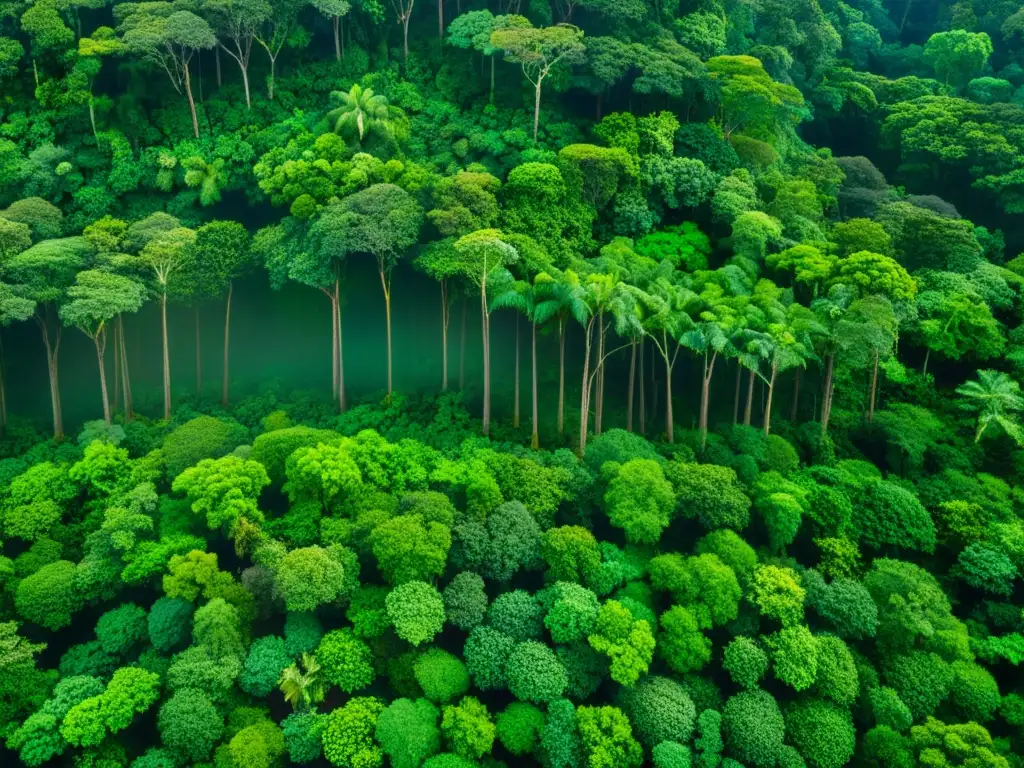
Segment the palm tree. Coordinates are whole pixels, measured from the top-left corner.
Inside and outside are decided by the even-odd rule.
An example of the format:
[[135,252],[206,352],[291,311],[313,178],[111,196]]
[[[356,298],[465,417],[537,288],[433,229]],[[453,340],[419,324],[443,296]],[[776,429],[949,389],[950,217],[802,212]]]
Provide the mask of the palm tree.
[[333,132],[342,135],[354,133],[359,143],[370,131],[389,135],[392,126],[388,99],[382,95],[375,94],[372,88],[363,88],[356,83],[348,92],[336,91],[331,92],[331,97],[340,101],[339,106],[329,112],[326,118]]
[[497,308],[508,308],[521,312],[531,324],[531,354],[532,368],[531,379],[532,405],[531,424],[532,428],[531,439],[531,448],[539,449],[538,412],[538,379],[537,356],[537,327],[558,313],[560,306],[558,302],[550,298],[543,298],[548,294],[544,287],[548,284],[542,280],[538,283],[535,277],[534,285],[524,281],[518,281],[506,290],[495,296],[491,303],[492,311]]
[[546,301],[552,302],[551,316],[557,319],[559,343],[559,382],[557,430],[560,437],[564,432],[565,356],[565,344],[567,325],[570,318],[584,326],[589,311],[584,292],[577,273],[567,269],[564,273],[557,273],[553,276],[545,272],[539,273],[534,280],[534,285]]
[[965,410],[977,414],[977,427],[975,435],[975,443],[979,442],[984,432],[994,422],[1019,445],[1024,445],[1024,431],[1011,414],[1024,410],[1024,398],[1020,397],[1020,385],[1004,372],[989,370],[978,370],[978,381],[966,382],[956,389],[957,393],[966,399],[960,406]]
[[[283,670],[279,682],[279,687],[288,703],[296,710],[300,708],[305,709],[314,704],[321,702],[324,697],[324,685],[320,678],[321,667],[316,660],[314,655],[303,652],[300,664],[293,664]],[[301,671],[300,666],[305,669],[305,673]]]

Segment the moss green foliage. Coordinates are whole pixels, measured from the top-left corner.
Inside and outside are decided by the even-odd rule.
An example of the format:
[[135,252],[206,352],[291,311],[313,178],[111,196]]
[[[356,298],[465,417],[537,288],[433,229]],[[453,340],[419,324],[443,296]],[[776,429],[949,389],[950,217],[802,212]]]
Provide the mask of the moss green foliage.
[[395,629],[396,634],[401,638],[416,646],[428,641],[441,631],[445,617],[443,600],[435,588],[421,581],[410,581],[398,586],[390,592],[386,599],[386,609],[388,617]]
[[465,664],[457,657],[438,648],[430,648],[422,653],[416,660],[414,667],[415,678],[427,699],[438,704],[444,704],[468,692],[470,680]]
[[399,698],[387,706],[378,717],[375,730],[375,738],[380,744],[382,750],[395,768],[416,768],[425,759],[437,752],[440,748],[439,711],[432,703],[423,699],[412,700]]
[[362,766],[380,766],[383,762],[383,755],[380,747],[375,744],[374,737],[376,723],[384,708],[383,702],[374,697],[355,697],[348,700],[345,705],[334,710],[327,716],[327,722],[322,734],[324,757],[333,765],[343,768],[356,768]]

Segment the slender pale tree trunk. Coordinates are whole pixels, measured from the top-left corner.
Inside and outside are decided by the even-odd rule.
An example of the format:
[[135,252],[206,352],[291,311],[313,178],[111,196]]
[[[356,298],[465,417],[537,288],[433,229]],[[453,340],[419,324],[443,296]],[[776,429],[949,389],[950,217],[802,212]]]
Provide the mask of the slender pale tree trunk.
[[640,433],[646,436],[645,386],[645,372],[644,368],[645,342],[645,338],[641,337],[639,344],[639,413]]
[[115,414],[120,408],[120,389],[121,375],[120,371],[121,361],[119,336],[120,330],[120,315],[113,321],[113,367],[114,389],[112,401],[112,410]]
[[710,385],[717,356],[717,352],[713,352],[710,358],[705,357],[705,363],[702,378],[702,387],[699,420],[699,428],[701,435],[701,446],[702,452],[706,447],[708,428],[709,405],[710,399]]
[[404,61],[407,61],[409,53],[408,36],[411,13],[405,15],[402,20],[403,30],[403,57]]
[[557,424],[557,431],[560,437],[564,434],[565,369],[565,346],[566,324],[565,319],[560,319],[559,324],[559,380],[558,401]]
[[346,400],[346,392],[344,368],[343,339],[343,324],[342,320],[343,310],[343,306],[340,295],[340,279],[336,279],[334,287],[334,301],[336,306],[337,352],[338,394],[338,403],[339,413],[344,413],[347,405]]
[[223,358],[222,381],[222,406],[227,407],[229,403],[229,359],[230,337],[230,326],[233,291],[233,281],[228,280],[228,291],[226,299],[224,331]]
[[448,329],[450,317],[450,309],[447,296],[447,281],[443,278],[440,283],[441,291],[442,325],[442,392],[447,392],[448,388]]
[[438,0],[438,30],[439,38],[443,40],[444,34],[444,11],[443,0]]
[[167,294],[165,289],[161,297],[161,316],[162,338],[163,370],[164,417],[164,420],[170,420],[171,412],[171,388],[169,366],[169,350],[168,335],[167,312]]
[[798,417],[799,397],[802,378],[802,368],[797,368],[794,380],[794,388],[791,409],[791,416],[790,421],[795,423]]
[[93,337],[97,356],[101,393],[103,404],[104,420],[107,425],[111,425],[111,410],[106,379],[105,366],[106,328],[104,328]]
[[492,53],[490,57],[490,80],[489,101],[490,105],[494,103],[495,83],[495,57]]
[[460,327],[460,345],[459,368],[459,387],[460,391],[464,391],[465,387],[465,367],[467,324],[467,310],[468,302],[465,297],[462,302],[461,320]]
[[598,363],[596,371],[596,398],[595,421],[595,435],[601,435],[602,431],[603,418],[604,376],[606,368],[605,363],[605,325],[603,322],[603,313],[599,313],[598,326]]
[[341,38],[340,33],[340,16],[333,16],[332,19],[333,34],[336,57],[336,61],[341,61],[342,59]]
[[741,382],[742,367],[738,361],[736,370],[734,396],[733,425],[738,425]]
[[200,313],[198,305],[195,309],[195,338],[196,360],[196,388],[197,394],[201,394],[202,390],[202,366],[201,343],[201,336]]
[[5,369],[4,365],[2,340],[0,340],[0,440],[6,435],[7,419],[7,407],[5,385]]
[[834,364],[835,354],[833,353],[828,356],[826,371],[822,407],[822,435],[826,434],[830,417],[833,384],[834,372]]
[[637,354],[637,342],[635,338],[631,340],[631,352],[627,396],[627,420],[626,427],[627,431],[632,432],[633,428],[634,394]]
[[481,281],[481,319],[483,366],[483,401],[482,432],[484,436],[489,436],[490,412],[490,383],[489,330],[489,318],[486,300],[486,273]]
[[926,350],[926,355],[924,360],[922,372],[922,376],[927,376],[927,373],[930,359],[931,349],[930,348]]
[[753,395],[755,380],[755,374],[753,369],[750,369],[748,373],[748,382],[746,399],[744,411],[744,426],[750,426],[751,422],[752,414]]
[[537,350],[536,335],[536,324],[531,322],[531,379],[532,401],[531,424],[532,428],[531,433],[531,447],[535,450],[539,448],[538,392]]
[[197,114],[191,86],[190,69],[190,61],[185,59],[184,74],[184,80],[186,93],[191,115],[195,138],[199,138],[199,132]]
[[592,379],[590,371],[590,362],[592,342],[592,329],[596,317],[592,317],[585,327],[585,353],[583,369],[580,416],[579,454],[581,458],[585,453],[588,435],[589,416]]
[[772,404],[774,388],[777,375],[777,364],[773,363],[767,391],[767,396],[763,418],[763,429],[766,436],[770,434],[770,427]]
[[514,378],[514,404],[513,427],[518,428],[520,424],[520,338],[519,317],[517,312],[516,317],[515,357]]
[[122,387],[125,405],[125,417],[128,422],[134,418],[133,403],[130,381],[130,374],[127,355],[123,317],[119,316],[118,320],[119,328],[119,340],[121,355],[121,365]]
[[391,299],[390,272],[382,268],[379,271],[380,278],[385,300],[386,320],[387,371],[387,402],[390,403],[393,389],[392,368],[392,342],[391,319]]
[[868,416],[868,422],[873,424],[873,419],[875,408],[877,389],[879,366],[879,354],[876,350],[874,357],[874,361],[871,385]]
[[53,418],[54,438],[60,441],[64,436],[61,402],[59,388],[59,368],[58,363],[62,329],[58,326],[52,342],[46,316],[51,311],[47,308],[43,317],[35,316],[41,330],[47,361]]
[[539,128],[539,119],[541,99],[541,83],[539,79],[535,87],[535,106],[533,126],[533,139],[536,144]]
[[332,343],[332,397],[337,402],[339,395],[338,343],[338,310],[337,303],[332,292],[328,294],[331,305]]
[[[666,355],[666,407],[665,411],[666,417],[666,435],[668,443],[674,443],[674,424],[673,401],[672,376],[675,359],[670,362],[667,353],[667,335],[663,340],[665,345]],[[676,351],[678,354],[678,347]]]

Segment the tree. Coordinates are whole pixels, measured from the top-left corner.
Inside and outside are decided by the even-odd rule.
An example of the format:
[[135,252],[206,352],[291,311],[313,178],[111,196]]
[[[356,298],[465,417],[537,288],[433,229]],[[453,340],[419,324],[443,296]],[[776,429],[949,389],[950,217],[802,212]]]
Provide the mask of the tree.
[[126,51],[139,56],[145,61],[164,70],[177,94],[187,96],[195,138],[199,138],[199,127],[191,81],[190,62],[197,51],[213,49],[217,43],[217,39],[209,24],[193,12],[186,10],[176,10],[172,3],[144,4],[143,3],[124,4],[119,10],[120,22],[119,28]]
[[777,702],[770,694],[762,690],[739,693],[729,698],[723,710],[722,724],[727,753],[747,765],[763,768],[775,765],[783,746],[785,724]]
[[311,4],[324,15],[330,18],[332,22],[336,60],[341,61],[344,57],[344,48],[343,41],[340,31],[341,19],[351,10],[351,4],[346,0],[311,0]]
[[412,581],[424,581],[441,575],[446,565],[448,552],[451,545],[451,534],[448,527],[438,522],[425,522],[421,515],[402,515],[386,521],[374,528],[370,535],[369,542],[380,569],[389,582],[396,584]]
[[338,599],[347,586],[343,578],[345,570],[338,558],[330,551],[317,546],[312,546],[293,550],[287,553],[279,563],[276,575],[276,585],[289,611],[313,611],[321,605],[328,604]]
[[383,94],[376,94],[372,88],[364,88],[355,83],[348,92],[340,91],[331,91],[331,98],[339,102],[339,106],[328,112],[325,119],[333,132],[344,137],[354,137],[357,143],[361,143],[366,135],[373,133],[386,137],[390,136],[392,128],[391,113],[388,100]]
[[519,257],[517,250],[505,241],[501,232],[495,229],[483,229],[465,235],[457,240],[454,246],[456,254],[458,273],[479,289],[481,301],[481,318],[484,378],[482,432],[486,437],[489,433],[490,423],[490,319],[491,308],[488,302],[488,279],[496,279],[500,270],[516,261]]
[[223,406],[228,406],[230,327],[234,281],[246,274],[253,265],[254,260],[248,232],[240,223],[228,221],[214,221],[203,225],[196,230],[196,238],[193,246],[195,255],[194,281],[202,283],[204,292],[211,293],[219,297],[226,291],[222,393],[221,401]]
[[611,678],[622,685],[631,686],[646,672],[652,659],[655,643],[651,628],[647,621],[635,619],[631,612],[618,601],[609,600],[601,608],[598,614],[594,633],[588,639],[589,644],[597,651],[609,657],[611,664]]
[[978,443],[987,428],[993,424],[997,425],[1018,444],[1024,443],[1024,432],[1012,414],[1024,409],[1024,398],[1021,397],[1019,384],[1011,379],[1006,373],[989,370],[978,370],[978,381],[969,381],[959,386],[955,392],[965,399],[960,406],[966,411],[977,414],[977,426],[974,443]]
[[533,138],[536,143],[539,127],[541,93],[544,80],[558,63],[574,64],[579,62],[585,49],[582,30],[569,24],[560,24],[544,28],[535,28],[531,26],[512,26],[496,29],[491,34],[490,43],[495,48],[503,50],[508,61],[520,64],[524,75],[533,85],[535,90]]
[[787,736],[811,768],[839,768],[849,762],[853,755],[855,744],[855,730],[849,711],[834,704],[815,699],[808,699],[793,704],[786,712],[785,719]]
[[428,699],[439,704],[446,704],[466,694],[469,688],[469,675],[464,664],[455,656],[438,648],[429,648],[416,659],[413,667],[415,679]]
[[470,571],[464,571],[455,575],[444,590],[442,596],[444,601],[447,621],[460,629],[468,631],[481,624],[486,613],[488,600],[483,579],[478,575]]
[[513,702],[501,713],[496,717],[496,727],[498,739],[513,755],[524,756],[533,753],[537,747],[545,725],[545,714],[535,706],[518,702]]
[[322,679],[322,668],[313,654],[304,651],[301,656],[301,664],[293,663],[282,670],[277,683],[287,703],[291,704],[294,710],[307,710],[313,705],[323,700],[325,691]]
[[382,765],[384,755],[373,739],[377,721],[385,706],[377,697],[355,697],[348,700],[345,705],[330,712],[323,733],[324,756],[333,765],[343,768],[362,768]]
[[371,663],[372,655],[368,645],[356,638],[349,627],[327,633],[320,642],[315,655],[317,663],[322,667],[323,678],[327,683],[337,685],[344,693],[351,693],[366,687],[374,680],[375,673]]
[[376,184],[349,196],[329,207],[323,216],[330,216],[336,223],[330,234],[322,237],[321,248],[333,248],[338,254],[365,253],[373,255],[376,260],[385,301],[387,346],[387,389],[389,401],[392,393],[391,296],[391,275],[403,252],[416,243],[423,218],[423,210],[408,192],[392,184]]
[[486,706],[475,697],[467,696],[461,699],[458,705],[449,705],[444,707],[441,725],[441,730],[447,742],[454,753],[470,760],[478,759],[491,751],[495,735],[495,727]]
[[296,46],[303,37],[297,34],[298,17],[308,0],[277,0],[273,5],[273,10],[254,38],[264,49],[270,61],[270,73],[268,79],[268,98],[273,102],[276,72],[276,62],[285,45]]
[[681,683],[667,677],[650,676],[645,678],[633,688],[624,690],[622,700],[624,708],[629,715],[636,736],[643,745],[651,749],[663,742],[677,742],[685,744],[691,740],[697,714],[692,700]]
[[529,26],[529,22],[525,17],[514,14],[495,16],[487,9],[466,12],[453,19],[448,26],[448,43],[463,50],[471,48],[490,59],[490,79],[489,102],[493,104],[495,83],[495,60],[498,47],[491,43],[491,35],[496,29],[525,27]]
[[440,750],[440,731],[438,725],[439,711],[433,704],[424,699],[411,700],[406,698],[400,698],[395,700],[382,711],[378,718],[375,730],[375,736],[394,768],[417,768],[427,758]]
[[659,464],[653,460],[643,459],[634,459],[620,466],[610,480],[604,499],[610,523],[625,530],[627,541],[638,544],[656,544],[664,530],[668,525],[675,510],[676,500],[672,485],[666,480]]
[[768,670],[768,656],[754,640],[743,636],[739,636],[732,640],[725,648],[723,659],[723,667],[735,684],[747,690],[755,690]]
[[[77,272],[83,268],[92,254],[92,247],[84,238],[77,237],[42,241],[7,260],[3,267],[3,275],[12,282],[16,295],[35,303],[34,319],[41,333],[46,353],[53,416],[54,436],[58,439],[63,438],[63,422],[59,383],[59,356],[62,331],[59,321],[59,308],[67,299],[67,292],[73,283]],[[11,310],[20,312],[28,307],[24,305],[13,306]]]
[[[21,322],[33,317],[37,305],[32,300],[24,298],[16,294],[12,287],[0,282],[0,330],[16,322]],[[4,437],[7,426],[7,405],[3,361],[0,359],[0,438]],[[3,223],[0,223],[0,242],[3,237]],[[0,245],[0,259],[7,257]],[[24,227],[26,238],[28,229],[25,225],[11,225]],[[27,249],[30,240],[24,244]],[[7,221],[0,218],[0,222]]]
[[718,121],[727,140],[735,132],[745,132],[751,136],[763,131],[771,136],[798,122],[805,114],[803,97],[795,87],[777,82],[766,72],[761,61],[751,56],[717,56],[707,61],[708,74],[720,89],[719,103],[721,112]]
[[[251,103],[248,74],[249,62],[253,41],[260,28],[273,12],[269,3],[264,0],[203,0],[201,11],[208,16],[213,29],[218,36],[217,45],[237,61],[241,71],[247,108],[251,108]],[[225,40],[230,41],[231,47],[225,46]]]
[[517,644],[507,660],[506,669],[509,689],[518,700],[541,704],[562,697],[568,682],[565,670],[551,649],[542,643],[532,640]]
[[640,744],[633,736],[630,721],[620,709],[611,706],[593,707],[578,707],[576,714],[576,723],[579,733],[582,749],[586,757],[587,765],[596,768],[609,768],[613,766],[622,766],[626,768],[639,768],[643,760],[643,750]]
[[81,605],[74,586],[75,565],[67,560],[58,560],[42,567],[19,582],[15,596],[15,606],[20,616],[53,632],[71,624],[71,614]]
[[441,596],[435,588],[425,582],[412,580],[401,584],[393,589],[386,599],[387,614],[399,637],[416,646],[429,641],[442,630],[445,616],[444,605]]
[[947,32],[937,32],[930,37],[924,47],[924,60],[931,65],[937,77],[947,84],[962,88],[983,69],[993,51],[993,46],[988,34],[983,32],[975,33],[960,29],[954,29]]

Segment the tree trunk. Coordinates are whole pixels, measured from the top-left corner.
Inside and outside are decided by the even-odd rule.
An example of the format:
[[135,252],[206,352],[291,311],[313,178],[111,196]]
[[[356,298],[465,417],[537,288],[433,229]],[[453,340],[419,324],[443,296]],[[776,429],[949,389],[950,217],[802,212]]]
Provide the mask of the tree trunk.
[[533,139],[536,144],[539,128],[539,118],[541,98],[541,85],[539,80],[535,88],[535,105],[533,127]]
[[105,362],[106,330],[104,329],[93,338],[96,350],[102,398],[103,402],[104,421],[107,425],[111,425],[111,411],[108,393],[105,369]]
[[922,372],[922,376],[927,376],[929,362],[931,350],[930,348],[926,350],[926,355],[924,361]]
[[64,436],[59,387],[59,374],[58,361],[61,336],[61,330],[58,326],[55,336],[55,340],[51,343],[49,330],[45,316],[41,318],[37,317],[37,321],[40,327],[46,353],[51,399],[51,403],[53,418],[54,438],[61,441]]
[[125,417],[127,421],[131,421],[134,416],[132,395],[130,381],[130,374],[126,349],[125,335],[123,317],[118,316],[119,332],[119,340],[121,352],[121,364],[122,388],[124,396],[125,408]]
[[767,392],[767,397],[763,419],[763,428],[765,436],[769,436],[773,395],[777,372],[777,364],[773,364]]
[[595,372],[596,380],[595,436],[602,434],[603,412],[604,379],[605,365],[605,327],[603,321],[603,313],[599,313],[598,324],[598,361]]
[[531,425],[531,447],[536,451],[539,447],[538,399],[537,353],[536,334],[536,324],[531,323],[531,355],[532,361],[531,378],[532,400]]
[[513,427],[517,429],[520,425],[520,347],[519,316],[517,312],[516,318],[515,356],[514,377],[514,404]]
[[342,57],[340,39],[340,16],[333,16],[332,21],[334,42],[336,57],[336,61],[341,61]]
[[460,341],[459,374],[459,387],[460,391],[464,391],[465,387],[465,364],[466,342],[467,316],[467,312],[468,300],[464,298],[462,304],[461,318]]
[[875,352],[870,395],[868,417],[868,422],[872,424],[875,407],[879,366],[879,352]]
[[590,374],[591,336],[594,319],[592,318],[585,328],[585,353],[582,382],[580,417],[579,456],[583,457],[586,449],[589,418],[590,390],[591,389]]
[[196,387],[197,395],[201,394],[202,390],[201,334],[200,313],[198,306],[195,309],[195,337],[196,359]]
[[444,34],[444,23],[443,0],[438,0],[438,28],[439,38],[443,40]]
[[736,375],[735,379],[734,400],[733,423],[734,426],[738,424],[741,383],[742,365],[737,361]]
[[490,412],[490,378],[489,355],[489,320],[486,301],[486,274],[481,282],[481,320],[483,364],[483,397],[482,420],[482,432],[484,436],[489,436]]
[[441,289],[442,317],[442,392],[447,392],[448,388],[448,328],[450,317],[450,310],[447,298],[447,280],[442,278],[440,285]]
[[120,367],[121,364],[120,355],[119,329],[120,321],[119,315],[113,322],[113,365],[114,391],[112,401],[112,410],[115,414],[120,407],[120,384],[121,380]]
[[642,336],[639,343],[639,369],[640,373],[639,382],[639,411],[640,433],[646,436],[646,425],[645,420],[646,416],[645,407],[645,375],[644,366],[645,344],[645,340]]
[[557,425],[557,431],[560,437],[564,434],[564,404],[565,382],[565,320],[561,319],[559,326],[559,381],[558,402]]
[[390,280],[384,269],[380,269],[379,273],[385,300],[386,318],[387,371],[387,402],[390,404],[392,393],[392,345],[391,322],[391,303]]
[[273,102],[274,96],[276,61],[276,55],[272,57],[269,57],[271,66],[270,69],[270,73],[268,83],[268,99]]
[[215,58],[216,80],[218,88],[220,88],[222,84],[222,80],[221,63],[219,52],[219,48],[215,47]]
[[701,435],[701,446],[702,452],[706,447],[708,428],[709,403],[710,399],[710,385],[717,356],[717,352],[713,352],[710,360],[705,359],[704,371],[702,377],[702,387],[699,420],[699,428]]
[[493,104],[494,100],[495,84],[495,57],[493,53],[490,57],[490,80],[489,103]]
[[826,377],[825,377],[821,419],[822,427],[822,435],[826,434],[830,417],[834,367],[834,353],[829,355],[826,367]]
[[666,436],[669,443],[674,443],[674,419],[672,403],[673,398],[672,393],[672,366],[666,359]]
[[240,66],[242,76],[245,95],[246,100],[247,110],[251,110],[251,102],[250,89],[247,70],[247,66]]
[[228,292],[226,300],[224,332],[222,384],[222,406],[227,407],[229,403],[229,357],[230,335],[230,325],[233,289],[233,281],[229,280],[228,287]]
[[333,291],[325,291],[329,299],[331,306],[332,342],[332,399],[337,402],[339,395],[339,379],[338,356],[338,305]]
[[750,426],[752,414],[753,392],[755,381],[754,369],[750,369],[748,376],[748,383],[745,407],[744,412],[744,426]]
[[790,420],[795,424],[798,416],[799,396],[802,377],[802,369],[797,368],[794,381],[794,385],[793,400],[791,408],[791,416]]
[[403,60],[407,61],[409,53],[408,38],[409,25],[411,14],[407,14],[402,20],[403,28]]
[[171,413],[171,389],[169,367],[169,351],[168,336],[167,313],[167,296],[166,291],[162,295],[161,302],[162,343],[163,363],[163,383],[164,405],[164,420],[169,421]]
[[191,115],[195,138],[199,138],[199,132],[197,114],[191,87],[190,68],[188,59],[184,63],[184,77],[186,93]]
[[5,436],[7,424],[7,410],[5,386],[5,372],[3,356],[3,348],[2,341],[0,341],[0,440]]
[[627,393],[627,420],[626,427],[627,431],[632,432],[633,428],[634,389],[636,368],[637,352],[637,342],[635,338],[631,340],[631,349],[630,366]]

